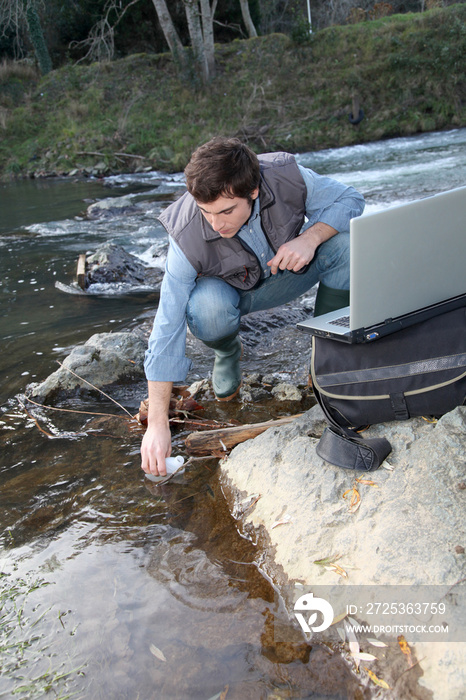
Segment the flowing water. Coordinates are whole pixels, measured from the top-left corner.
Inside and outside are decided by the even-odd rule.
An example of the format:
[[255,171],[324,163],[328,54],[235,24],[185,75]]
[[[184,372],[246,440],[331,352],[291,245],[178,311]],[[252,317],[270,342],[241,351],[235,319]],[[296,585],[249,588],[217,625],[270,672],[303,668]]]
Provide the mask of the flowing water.
[[[198,461],[181,478],[160,488],[146,481],[139,467],[140,431],[120,415],[110,418],[38,411],[22,404],[21,396],[29,383],[43,380],[76,344],[86,341],[93,333],[132,329],[153,318],[155,297],[131,289],[116,295],[110,287],[92,295],[65,294],[56,284],[68,285],[74,277],[77,256],[111,239],[148,262],[160,248],[165,235],[155,216],[183,186],[182,176],[150,173],[95,180],[41,180],[7,184],[0,186],[0,374],[1,378],[0,489],[1,526],[0,581],[6,590],[17,590],[16,623],[7,643],[0,639],[0,658],[5,672],[0,685],[0,697],[10,697],[14,689],[25,688],[17,697],[33,697],[50,684],[53,696],[65,697],[69,691],[82,698],[170,699],[227,697],[232,698],[357,698],[358,681],[337,656],[317,645],[307,646],[290,624],[289,643],[274,643],[274,624],[288,625],[256,544],[239,535],[217,481],[215,460]],[[300,163],[355,186],[366,196],[367,212],[463,185],[466,180],[466,129],[298,155]],[[123,213],[113,210],[96,220],[86,216],[87,207],[99,199],[127,196],[131,206]],[[101,412],[119,413],[105,398],[88,397],[66,403],[68,408]],[[135,413],[146,387],[124,389],[118,394],[128,410]],[[262,419],[261,407],[237,408],[241,421]],[[260,369],[276,371],[273,359]]]

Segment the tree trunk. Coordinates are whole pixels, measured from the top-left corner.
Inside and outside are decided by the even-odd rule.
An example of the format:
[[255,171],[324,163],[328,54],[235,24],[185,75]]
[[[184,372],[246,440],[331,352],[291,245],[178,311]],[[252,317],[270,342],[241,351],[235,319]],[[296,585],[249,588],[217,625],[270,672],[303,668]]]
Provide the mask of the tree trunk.
[[202,23],[203,38],[205,57],[208,74],[208,79],[213,79],[215,76],[215,65],[214,42],[213,20],[214,12],[214,7],[211,8],[209,0],[200,0]]
[[243,21],[245,25],[249,37],[257,37],[257,32],[253,22],[250,15],[248,0],[239,0],[240,2],[241,9]]
[[181,68],[185,68],[187,64],[187,61],[184,49],[172,20],[165,0],[152,0],[164,35],[175,63]]
[[41,26],[40,20],[33,2],[27,2],[26,9],[26,18],[29,36],[33,45],[35,53],[42,75],[49,73],[52,69],[52,64]]
[[198,75],[201,77],[203,84],[209,81],[209,72],[206,58],[203,33],[202,32],[198,0],[183,0],[186,14],[191,43]]

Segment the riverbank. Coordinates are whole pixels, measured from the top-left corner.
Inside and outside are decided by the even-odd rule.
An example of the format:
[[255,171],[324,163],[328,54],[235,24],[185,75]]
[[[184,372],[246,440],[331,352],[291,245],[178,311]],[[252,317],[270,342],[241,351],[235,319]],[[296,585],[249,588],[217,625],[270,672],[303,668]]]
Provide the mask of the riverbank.
[[169,55],[135,55],[118,61],[87,66],[65,66],[40,79],[31,70],[0,81],[0,176],[4,178],[49,175],[103,174],[150,169],[181,171],[195,146],[219,133],[239,136],[258,151],[282,149],[293,152],[362,143],[395,136],[459,127],[466,124],[464,61],[466,5],[460,4],[417,14],[398,15],[348,26],[334,26],[316,33],[307,42],[297,46],[285,35],[272,35],[216,46],[218,77],[206,89],[177,78]]

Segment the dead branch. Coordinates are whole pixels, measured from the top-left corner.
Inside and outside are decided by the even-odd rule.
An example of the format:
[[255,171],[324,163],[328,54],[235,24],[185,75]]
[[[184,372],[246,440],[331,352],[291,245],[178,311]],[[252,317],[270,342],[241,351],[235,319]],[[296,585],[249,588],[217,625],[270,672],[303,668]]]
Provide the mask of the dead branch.
[[238,444],[252,438],[256,437],[263,432],[270,428],[285,425],[302,415],[302,413],[277,419],[255,424],[251,424],[227,428],[223,428],[206,431],[200,433],[196,432],[189,434],[185,440],[186,449],[189,454],[196,455],[206,455],[221,451],[224,453]]

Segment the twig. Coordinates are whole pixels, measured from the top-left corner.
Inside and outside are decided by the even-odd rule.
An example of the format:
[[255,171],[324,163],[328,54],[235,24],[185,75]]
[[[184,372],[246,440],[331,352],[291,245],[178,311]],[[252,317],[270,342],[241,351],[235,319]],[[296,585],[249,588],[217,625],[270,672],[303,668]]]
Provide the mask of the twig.
[[100,389],[81,377],[76,373],[57,360],[57,363],[64,369],[68,371],[80,380],[87,384],[94,389],[99,392],[107,398],[114,403],[126,413],[133,419],[133,417],[131,413],[113,398],[104,392]]
[[130,154],[117,152],[113,154],[116,156],[120,156],[126,158],[133,158],[137,159],[146,160],[146,157],[144,156],[134,154]]
[[73,409],[68,409],[60,407],[54,407],[45,405],[34,401],[25,395],[26,400],[36,406],[49,410],[67,412],[89,415],[114,417],[119,418],[123,418],[125,417],[117,414],[111,414],[100,412],[96,412],[84,411]]
[[[101,157],[110,157],[112,154],[94,151],[76,151],[76,155],[90,156]],[[118,157],[139,159],[146,160],[146,157],[141,155],[124,153],[118,152],[114,152],[112,156]]]
[[18,401],[22,408],[25,412],[28,417],[33,420],[39,430],[48,437],[52,438],[56,436],[48,432],[42,428],[35,417],[31,415],[19,398],[18,397]]
[[170,504],[172,506],[177,504],[201,494],[205,492],[201,491],[200,491],[193,494],[191,494],[180,499]]
[[417,661],[411,666],[404,670],[396,679],[393,684],[393,688],[397,683],[401,677],[413,669],[417,666],[421,664],[421,662],[427,657],[422,657],[421,659]]

